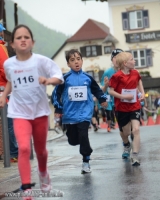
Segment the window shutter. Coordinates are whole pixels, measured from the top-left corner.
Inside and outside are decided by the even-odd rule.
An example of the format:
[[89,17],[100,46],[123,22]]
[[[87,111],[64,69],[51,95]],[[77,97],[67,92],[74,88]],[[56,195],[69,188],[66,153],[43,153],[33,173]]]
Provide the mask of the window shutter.
[[97,45],[96,48],[97,52],[97,56],[100,55],[102,55],[102,46],[101,45]]
[[143,10],[143,20],[144,28],[149,28],[149,19],[148,10]]
[[86,57],[86,47],[80,47],[80,51],[82,55],[82,57]]
[[152,50],[150,49],[146,49],[146,62],[147,66],[153,66],[152,52]]
[[123,12],[125,13],[122,13],[122,18],[123,30],[128,30],[129,28],[129,17],[127,12]]

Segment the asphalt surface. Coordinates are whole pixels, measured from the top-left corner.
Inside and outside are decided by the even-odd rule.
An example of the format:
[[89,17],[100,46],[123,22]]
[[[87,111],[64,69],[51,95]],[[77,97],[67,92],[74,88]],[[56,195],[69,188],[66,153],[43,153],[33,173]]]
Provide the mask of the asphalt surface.
[[[160,200],[160,125],[155,126],[145,126],[141,127],[141,148],[139,158],[140,156],[141,165],[137,167],[132,167],[130,159],[124,161],[121,157],[123,150],[121,138],[120,138],[118,129],[112,131],[112,133],[107,133],[105,129],[101,129],[97,132],[89,131],[89,135],[92,148],[94,150],[92,154],[90,163],[91,165],[92,173],[83,175],[81,173],[82,158],[79,152],[79,146],[71,146],[68,144],[66,136],[60,138],[55,140],[51,140],[47,142],[47,147],[49,151],[48,167],[51,177],[53,188],[61,190],[65,193],[63,197],[38,197],[34,199],[39,200],[41,199],[46,200],[53,199],[76,200]],[[20,179],[18,173],[2,180],[0,177],[0,192],[4,192],[11,191],[18,188],[20,185]],[[39,184],[38,177],[36,171],[37,166],[36,163],[36,158],[32,163],[32,181],[36,183],[35,189],[39,189]],[[6,198],[4,200],[18,199],[16,198]],[[18,164],[14,164],[15,169]]]

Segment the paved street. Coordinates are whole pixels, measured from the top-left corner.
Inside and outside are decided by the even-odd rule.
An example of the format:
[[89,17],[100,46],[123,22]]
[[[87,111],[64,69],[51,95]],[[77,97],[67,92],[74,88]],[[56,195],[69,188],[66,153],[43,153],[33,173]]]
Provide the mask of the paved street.
[[[141,148],[140,157],[141,163],[140,167],[135,167],[131,166],[130,160],[126,161],[121,159],[121,155],[123,150],[122,146],[122,142],[119,135],[118,129],[112,131],[112,133],[107,133],[104,128],[96,132],[90,131],[89,135],[92,147],[94,151],[91,158],[92,158],[91,162],[92,173],[84,175],[80,174],[82,161],[81,155],[79,155],[79,146],[73,147],[68,145],[66,135],[56,140],[51,140],[47,143],[49,154],[48,166],[52,181],[53,188],[64,191],[64,197],[40,198],[35,198],[38,200],[42,199],[47,200],[51,199],[78,200],[152,200],[160,200],[160,125],[156,126],[145,126],[141,127]],[[7,178],[7,172],[5,178],[0,179],[0,192],[11,191],[19,187],[20,181],[18,173]],[[32,163],[32,181],[37,183],[35,188],[39,189],[38,177],[36,171],[36,158]],[[4,200],[15,199],[13,198],[3,198]],[[12,164],[15,168],[17,167],[17,164]],[[6,171],[11,170],[7,167]]]

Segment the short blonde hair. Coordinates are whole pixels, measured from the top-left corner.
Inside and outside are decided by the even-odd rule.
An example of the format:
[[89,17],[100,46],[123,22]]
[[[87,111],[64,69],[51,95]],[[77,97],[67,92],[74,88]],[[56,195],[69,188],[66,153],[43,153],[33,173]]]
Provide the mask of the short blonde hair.
[[124,62],[127,62],[132,55],[131,53],[127,52],[123,52],[119,53],[116,57],[116,62],[120,69],[123,69],[124,67]]

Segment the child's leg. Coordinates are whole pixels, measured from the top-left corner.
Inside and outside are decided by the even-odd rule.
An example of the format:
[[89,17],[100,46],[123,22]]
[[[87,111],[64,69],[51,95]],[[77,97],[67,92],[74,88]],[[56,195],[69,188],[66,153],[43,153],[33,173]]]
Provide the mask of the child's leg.
[[48,118],[47,116],[43,116],[43,117],[36,118],[33,122],[33,136],[35,151],[37,155],[39,170],[40,172],[44,172],[45,173],[47,169],[47,161],[48,153],[46,147],[46,143],[48,131]]
[[129,142],[128,136],[129,136],[131,132],[131,122],[129,122],[129,123],[122,127],[122,131],[120,133],[121,136],[124,144],[130,143]]
[[66,135],[68,138],[68,142],[69,144],[74,146],[80,144],[79,142],[79,138],[77,130],[77,125],[75,124],[66,124],[66,130],[67,128]]
[[77,128],[79,135],[80,151],[80,153],[83,157],[83,162],[86,162],[90,160],[89,156],[90,156],[93,150],[92,149],[90,146],[90,144],[88,134],[88,128],[90,123],[86,121],[82,122],[77,124]]
[[134,153],[138,153],[140,148],[140,134],[139,130],[140,122],[137,120],[131,120],[132,126],[132,132],[134,136],[133,145],[133,151]]
[[14,130],[16,138],[18,145],[19,152],[18,153],[18,166],[20,174],[22,185],[26,184],[30,184],[31,182],[31,174],[30,157],[30,143],[32,131],[32,126],[30,121],[25,119],[14,119],[13,122],[14,126]]

